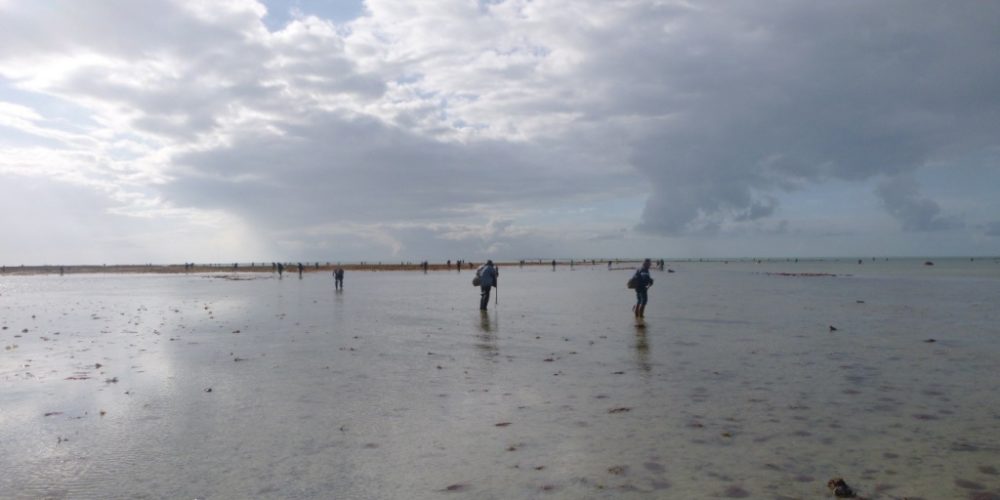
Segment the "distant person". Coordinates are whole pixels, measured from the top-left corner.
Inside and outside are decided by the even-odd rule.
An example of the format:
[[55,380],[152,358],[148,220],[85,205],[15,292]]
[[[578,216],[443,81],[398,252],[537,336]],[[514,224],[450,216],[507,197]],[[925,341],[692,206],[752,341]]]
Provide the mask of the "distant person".
[[480,306],[480,310],[485,311],[487,307],[490,296],[491,288],[497,285],[498,273],[498,269],[495,268],[492,260],[488,260],[486,264],[476,270],[476,274],[480,279],[481,297]]
[[552,267],[552,269],[554,272],[556,268],[556,264],[557,264],[555,259],[553,259],[551,263]]
[[647,289],[653,285],[653,279],[650,275],[651,260],[647,258],[636,272],[633,277],[635,281],[635,290],[637,298],[637,302],[633,309],[635,316],[640,318],[644,317],[644,310],[647,303]]
[[608,270],[611,270],[612,268],[612,262],[610,259],[608,262]]
[[283,263],[279,262],[277,264],[277,271],[279,275],[280,280],[283,276],[284,267]]
[[342,290],[343,288],[344,269],[338,266],[334,271],[335,285],[335,289]]
[[300,279],[302,279],[303,275],[304,267],[302,263],[300,261],[297,266],[298,268],[298,274]]

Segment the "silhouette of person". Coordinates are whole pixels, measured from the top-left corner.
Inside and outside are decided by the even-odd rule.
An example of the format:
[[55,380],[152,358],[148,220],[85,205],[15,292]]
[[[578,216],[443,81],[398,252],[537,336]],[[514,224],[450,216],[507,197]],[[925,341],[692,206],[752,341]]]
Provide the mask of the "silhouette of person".
[[339,289],[342,290],[343,288],[344,269],[338,266],[334,272],[335,284],[335,289]]
[[643,266],[638,269],[633,277],[636,281],[635,289],[637,298],[637,302],[633,309],[636,317],[640,318],[644,317],[644,310],[648,299],[647,292],[648,288],[653,285],[653,279],[650,275],[649,271],[651,266],[651,259],[644,259]]
[[481,294],[480,309],[486,311],[492,287],[496,286],[499,274],[498,269],[495,268],[492,260],[488,260],[486,264],[477,269],[476,274],[480,279]]

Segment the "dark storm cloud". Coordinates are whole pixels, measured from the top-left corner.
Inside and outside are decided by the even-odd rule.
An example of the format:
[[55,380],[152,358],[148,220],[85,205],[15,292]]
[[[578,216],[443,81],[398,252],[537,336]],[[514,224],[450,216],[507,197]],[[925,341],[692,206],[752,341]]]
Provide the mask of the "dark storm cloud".
[[[438,142],[367,118],[344,118],[328,113],[316,113],[282,126],[282,135],[244,134],[229,147],[188,154],[174,159],[178,167],[168,172],[175,179],[160,188],[167,197],[184,205],[230,209],[264,225],[296,224],[303,225],[342,222],[410,221],[476,215],[479,207],[487,205],[516,209],[528,204],[539,206],[549,199],[564,201],[589,195],[600,176],[577,179],[559,172],[558,165],[568,162],[587,163],[587,159],[558,145],[514,145],[501,141],[481,141],[471,144]],[[611,188],[619,181],[611,173],[602,181]]]
[[989,223],[985,225],[985,233],[987,236],[1000,237],[1000,221],[995,221]]
[[[651,12],[662,23],[662,31],[649,30],[597,48],[592,74],[630,75],[641,82],[617,99],[625,108],[657,118],[642,140],[635,143],[631,162],[650,179],[654,190],[645,208],[641,228],[658,233],[675,233],[720,220],[737,220],[774,204],[761,196],[831,179],[854,181],[914,171],[929,161],[950,161],[967,151],[997,146],[1000,127],[1000,68],[993,49],[1000,46],[1000,3],[872,2],[829,2],[788,2],[701,4],[687,11]],[[936,214],[925,220],[930,226],[906,218],[908,227],[938,227],[945,221]],[[918,209],[897,204],[886,207],[909,214]],[[932,200],[921,200],[924,212]]]
[[907,176],[883,180],[877,187],[876,192],[888,212],[899,221],[905,231],[937,231],[961,227],[961,222],[955,217],[948,217],[942,216],[940,206],[935,202],[920,195],[917,182]]

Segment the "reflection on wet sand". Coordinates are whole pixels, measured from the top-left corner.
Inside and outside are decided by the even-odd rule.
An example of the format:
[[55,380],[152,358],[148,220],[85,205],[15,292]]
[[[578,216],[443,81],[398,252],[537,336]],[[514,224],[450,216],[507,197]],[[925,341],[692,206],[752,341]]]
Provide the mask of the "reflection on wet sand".
[[990,498],[1000,492],[995,464],[1000,437],[994,431],[1000,399],[992,381],[1000,352],[995,333],[1000,313],[986,298],[1000,295],[1000,281],[920,278],[823,279],[770,276],[741,270],[698,273],[681,269],[652,296],[644,326],[629,324],[631,293],[621,287],[626,272],[562,272],[556,288],[546,267],[505,272],[504,328],[495,308],[477,317],[468,282],[456,273],[375,273],[355,276],[350,294],[333,292],[328,276],[307,273],[302,280],[225,280],[202,275],[5,277],[0,283],[0,471],[0,495],[15,498],[436,498],[457,492],[462,498],[814,498],[828,494],[827,479],[841,477],[866,498]]
[[650,362],[650,348],[644,323],[641,328],[637,322],[635,330],[636,343],[635,344],[635,360],[640,372],[648,375],[651,371],[652,368]]
[[488,311],[484,310],[480,310],[480,328],[483,332],[487,333],[491,332],[493,327],[491,323],[491,318]]
[[495,331],[498,325],[499,317],[491,317],[488,311],[481,310],[479,323],[480,333],[476,336],[478,341],[476,345],[480,353],[489,358],[496,357],[499,353],[499,349],[497,341],[497,336]]

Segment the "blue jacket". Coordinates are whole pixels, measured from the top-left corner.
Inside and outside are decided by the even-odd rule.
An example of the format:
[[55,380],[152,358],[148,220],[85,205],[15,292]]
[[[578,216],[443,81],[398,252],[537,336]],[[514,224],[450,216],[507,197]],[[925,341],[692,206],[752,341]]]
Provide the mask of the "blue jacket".
[[491,287],[496,285],[498,274],[498,270],[491,265],[488,264],[481,267],[477,270],[477,274],[480,278],[480,286],[485,287]]
[[649,270],[641,267],[636,271],[634,277],[636,280],[636,289],[643,289],[647,288],[652,285],[654,280],[650,275]]

